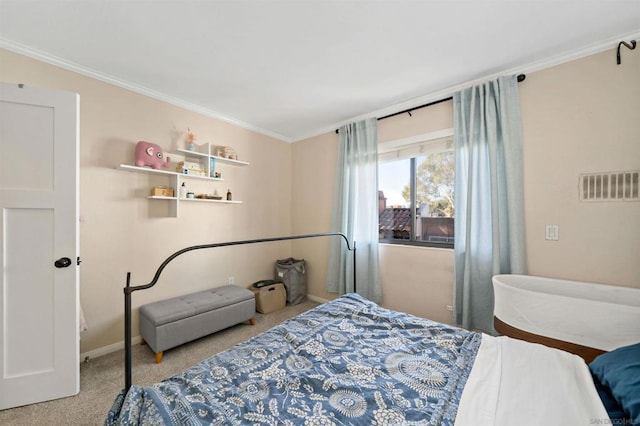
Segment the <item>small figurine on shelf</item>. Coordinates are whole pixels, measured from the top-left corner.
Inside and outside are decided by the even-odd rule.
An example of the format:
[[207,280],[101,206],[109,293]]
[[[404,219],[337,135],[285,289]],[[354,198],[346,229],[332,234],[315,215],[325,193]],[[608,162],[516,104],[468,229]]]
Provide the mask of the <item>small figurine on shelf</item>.
[[194,143],[196,138],[194,133],[189,129],[191,128],[187,128],[186,136],[187,144],[187,150],[191,151],[195,151],[195,143]]
[[232,194],[229,188],[226,195],[226,197],[227,201],[231,201],[232,199]]

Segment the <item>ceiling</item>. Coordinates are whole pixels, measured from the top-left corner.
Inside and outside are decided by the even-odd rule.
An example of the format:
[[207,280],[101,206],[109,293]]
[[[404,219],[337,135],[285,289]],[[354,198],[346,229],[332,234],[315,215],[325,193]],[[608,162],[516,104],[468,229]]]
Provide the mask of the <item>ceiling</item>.
[[0,47],[21,53],[291,142],[322,133],[358,118],[392,113],[466,83],[502,73],[531,70],[533,64],[547,64],[555,58],[567,58],[598,46],[614,47],[626,37],[640,34],[640,1],[536,1],[514,0],[490,1],[408,1],[248,0],[226,1],[185,0],[76,1],[64,0],[0,0]]

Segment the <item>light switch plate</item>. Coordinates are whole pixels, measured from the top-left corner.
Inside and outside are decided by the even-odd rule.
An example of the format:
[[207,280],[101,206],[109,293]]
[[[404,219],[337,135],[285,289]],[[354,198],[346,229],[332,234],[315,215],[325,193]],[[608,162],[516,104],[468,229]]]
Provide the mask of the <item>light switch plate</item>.
[[558,225],[546,225],[545,232],[545,240],[550,240],[555,241],[559,240],[559,229]]

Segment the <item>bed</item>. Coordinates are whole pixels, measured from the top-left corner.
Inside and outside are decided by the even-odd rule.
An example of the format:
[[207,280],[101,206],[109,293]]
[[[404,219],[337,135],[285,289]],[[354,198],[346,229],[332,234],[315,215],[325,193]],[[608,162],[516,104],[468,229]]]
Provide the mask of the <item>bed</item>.
[[352,292],[286,321],[224,352],[217,354],[182,372],[150,386],[128,386],[117,396],[105,420],[105,425],[163,424],[168,425],[249,425],[465,425],[560,424],[565,425],[612,424],[607,410],[587,364],[578,356],[559,350],[506,337],[495,337],[462,329],[384,308]]

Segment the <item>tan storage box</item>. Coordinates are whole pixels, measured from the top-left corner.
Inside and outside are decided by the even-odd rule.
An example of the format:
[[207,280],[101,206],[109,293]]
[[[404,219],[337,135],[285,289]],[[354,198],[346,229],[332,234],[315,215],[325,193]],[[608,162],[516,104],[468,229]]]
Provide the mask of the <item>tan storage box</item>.
[[279,283],[257,289],[253,289],[256,299],[256,310],[261,313],[269,313],[284,308],[286,304],[286,291],[283,283]]
[[163,187],[154,187],[151,192],[152,197],[153,196],[157,196],[172,197],[174,196],[174,190],[173,188]]

